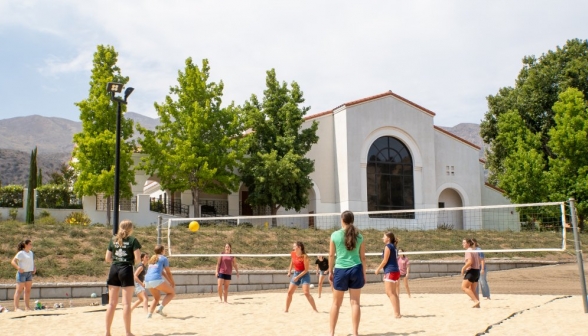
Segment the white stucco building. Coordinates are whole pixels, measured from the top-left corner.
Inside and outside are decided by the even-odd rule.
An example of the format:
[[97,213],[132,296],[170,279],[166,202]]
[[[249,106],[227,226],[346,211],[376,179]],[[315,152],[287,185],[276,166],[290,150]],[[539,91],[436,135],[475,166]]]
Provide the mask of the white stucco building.
[[[343,104],[332,110],[306,117],[303,127],[309,127],[313,121],[317,121],[319,141],[313,146],[307,156],[315,161],[315,171],[310,175],[314,185],[309,192],[309,203],[300,213],[305,214],[338,213],[347,209],[357,212],[383,210],[404,210],[511,204],[499,190],[485,183],[483,162],[479,158],[479,147],[434,125],[435,113],[389,91],[385,93]],[[239,191],[228,195],[201,194],[200,199],[207,211],[214,211],[216,215],[241,216],[268,214],[262,209],[253,209],[247,205],[247,187],[242,185]],[[193,202],[190,191],[172,194],[160,191],[157,177],[138,172],[133,192],[137,195],[140,213],[149,207],[145,203],[155,197],[164,202],[184,205],[184,210]],[[482,227],[481,220],[469,218],[461,213],[449,219],[452,226],[458,229],[474,229]],[[407,228],[416,220],[404,219],[394,225]],[[439,218],[436,223],[427,223],[426,228],[434,228],[448,219]],[[135,223],[155,222],[147,217],[135,219]],[[194,213],[191,208],[187,213],[192,218]],[[148,217],[154,219],[157,213],[153,212]],[[283,209],[277,214],[287,214]]]

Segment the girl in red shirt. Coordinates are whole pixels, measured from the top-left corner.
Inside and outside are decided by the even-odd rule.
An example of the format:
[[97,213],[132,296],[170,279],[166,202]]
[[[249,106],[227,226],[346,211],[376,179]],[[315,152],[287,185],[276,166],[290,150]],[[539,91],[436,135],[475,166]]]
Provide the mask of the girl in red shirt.
[[[318,312],[313,298],[309,291],[310,283],[309,262],[309,258],[305,251],[304,244],[299,241],[293,244],[293,250],[291,253],[291,262],[288,271],[288,277],[292,276],[288,290],[285,312],[288,312],[292,299],[293,294],[298,287],[298,286],[302,286],[303,292],[315,312]],[[294,266],[294,273],[292,274],[292,269]]]

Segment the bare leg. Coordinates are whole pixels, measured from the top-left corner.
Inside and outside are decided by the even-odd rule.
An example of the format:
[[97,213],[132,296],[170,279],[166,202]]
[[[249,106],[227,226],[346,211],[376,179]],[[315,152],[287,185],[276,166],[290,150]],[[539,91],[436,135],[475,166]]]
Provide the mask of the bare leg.
[[359,335],[358,330],[361,317],[360,302],[361,289],[349,289],[352,315],[352,319],[353,335],[355,336]]
[[153,297],[153,302],[150,309],[149,310],[149,314],[152,314],[155,310],[159,302],[161,296],[159,290],[155,288],[149,288],[149,290],[151,294]]
[[[409,298],[411,298],[411,295],[408,282],[408,277],[404,277],[404,284]],[[400,288],[400,284],[399,283],[398,288]]]
[[399,289],[399,282],[391,282],[385,281],[384,284],[386,293],[392,305],[394,315],[397,319],[401,317],[400,310],[400,305],[398,293]]
[[478,302],[479,300],[478,283],[479,282],[476,282],[472,284],[472,290]]
[[324,279],[324,275],[320,274],[319,276],[318,283],[318,298],[321,298],[322,288]]
[[303,292],[307,299],[310,304],[315,312],[318,312],[315,302],[312,296],[309,291],[309,284],[305,284],[301,287],[303,288]]
[[227,303],[228,291],[230,284],[230,280],[225,280],[223,285],[224,293],[223,291],[224,302]]
[[175,296],[175,289],[172,287],[166,282],[165,282],[155,288],[158,289],[156,290],[162,291],[167,294],[166,295],[162,301],[161,305],[165,307]]
[[344,295],[345,291],[340,291],[333,289],[333,298],[332,305],[330,311],[330,330],[329,335],[334,336],[340,309]]
[[472,300],[475,303],[473,307],[475,308],[479,308],[480,307],[480,303],[475,294],[472,290],[472,283],[467,280],[464,280],[463,279],[461,288]]
[[225,280],[220,278],[218,278],[217,281],[217,290],[220,302],[222,303],[223,301],[223,284]]
[[25,283],[24,290],[24,300],[25,310],[32,310],[30,307],[30,296],[32,284],[32,281],[28,281]]
[[17,283],[16,285],[16,289],[15,291],[13,301],[14,299],[14,307],[15,311],[20,310],[19,305],[19,300],[21,295],[24,291],[25,283]]
[[107,307],[105,320],[106,322],[106,331],[105,336],[111,336],[110,331],[114,315],[118,301],[120,287],[110,286],[109,287],[109,302]]
[[132,336],[131,329],[131,311],[132,313],[131,304],[134,291],[134,286],[128,286],[123,288],[123,295],[122,299],[123,307],[123,318],[125,327],[125,331],[127,336]]
[[131,309],[132,310],[133,310],[137,307],[143,302],[143,299],[142,294],[145,292],[142,292],[137,294],[137,301],[132,304]]
[[286,307],[285,312],[287,312],[289,311],[289,307],[292,301],[292,297],[298,286],[294,285],[295,284],[290,283],[288,290],[286,303]]

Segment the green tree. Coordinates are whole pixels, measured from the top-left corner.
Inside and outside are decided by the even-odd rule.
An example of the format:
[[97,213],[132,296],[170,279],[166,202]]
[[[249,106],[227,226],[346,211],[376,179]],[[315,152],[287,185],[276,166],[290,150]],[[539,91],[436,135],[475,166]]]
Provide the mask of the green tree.
[[76,177],[75,171],[66,163],[62,163],[57,170],[50,174],[49,184],[64,185],[68,187],[72,187],[75,183]]
[[[553,107],[560,93],[571,87],[576,88],[586,95],[588,91],[588,40],[573,39],[568,41],[563,47],[559,47],[554,51],[549,51],[538,58],[534,56],[523,57],[523,66],[515,83],[515,87],[505,87],[500,89],[496,95],[487,97],[489,110],[485,115],[481,125],[481,134],[485,142],[490,146],[486,154],[489,173],[489,181],[496,184],[504,171],[505,160],[512,155],[515,148],[506,144],[501,141],[498,124],[500,116],[510,111],[519,115],[522,121],[522,126],[530,132],[537,135],[540,142],[539,146],[535,148],[542,157],[545,171],[550,158],[556,158],[548,144],[550,139],[549,131],[554,125],[554,112]],[[541,201],[545,193],[539,193],[533,201]]]
[[546,173],[551,200],[562,200],[573,196],[577,201],[577,211],[581,224],[588,213],[588,105],[585,100],[584,94],[576,89],[570,88],[561,94],[559,99],[554,105],[553,109],[555,113],[554,119],[555,123],[554,127],[549,130],[550,137],[548,145],[555,155],[549,161],[550,170]]
[[160,123],[153,132],[138,125],[138,129],[144,138],[139,140],[142,150],[146,155],[142,160],[141,168],[149,174],[157,174],[162,188],[173,192],[178,191],[191,190],[196,216],[200,216],[199,201],[201,192],[214,194],[227,193],[238,189],[239,177],[234,173],[244,152],[241,143],[242,124],[239,115],[239,110],[232,104],[226,107],[221,107],[222,99],[223,83],[208,82],[210,69],[208,60],[204,59],[201,68],[194,64],[189,57],[185,62],[185,71],[178,71],[178,85],[170,87],[170,93],[162,104],[154,103],[160,119]]
[[30,224],[34,224],[34,197],[38,179],[37,178],[37,146],[31,153],[30,164],[29,178],[27,194],[26,217],[26,223]]
[[541,146],[541,140],[539,135],[533,133],[525,127],[524,121],[516,111],[509,111],[499,116],[497,124],[498,134],[497,139],[510,154],[509,156],[505,158],[502,166],[502,170],[494,173],[498,178],[498,186],[505,191],[506,196],[515,203],[529,203],[546,199],[548,192],[544,184],[545,161],[539,150]]
[[310,108],[298,106],[304,102],[303,93],[297,83],[293,81],[289,89],[286,81],[280,84],[276,77],[275,69],[267,71],[266,88],[262,102],[253,94],[250,100],[245,103],[244,110],[246,121],[246,128],[252,131],[245,137],[248,150],[246,159],[240,170],[243,182],[247,185],[249,191],[247,202],[254,206],[269,206],[274,216],[281,206],[286,210],[294,209],[298,211],[308,204],[308,193],[313,184],[309,176],[314,170],[314,162],[304,156],[318,140],[316,133],[319,125],[315,120],[310,127],[303,129],[304,116]]
[[42,170],[43,169],[39,168],[37,176],[37,186],[42,186],[43,184],[42,180],[43,182]]
[[[74,192],[80,197],[86,195],[94,195],[101,193],[108,197],[107,223],[110,223],[110,196],[114,195],[115,155],[117,104],[111,101],[110,96],[106,91],[107,82],[117,82],[124,85],[129,81],[129,77],[122,77],[120,68],[116,65],[118,56],[113,46],[105,46],[99,45],[93,59],[93,65],[88,98],[76,103],[80,111],[80,119],[82,123],[82,131],[74,135],[74,147],[72,165],[78,175],[74,185]],[[130,139],[133,133],[133,121],[121,117],[120,176],[120,189],[122,198],[132,196],[131,185],[135,183],[132,156],[134,145]],[[126,105],[122,105],[122,112],[126,112]]]

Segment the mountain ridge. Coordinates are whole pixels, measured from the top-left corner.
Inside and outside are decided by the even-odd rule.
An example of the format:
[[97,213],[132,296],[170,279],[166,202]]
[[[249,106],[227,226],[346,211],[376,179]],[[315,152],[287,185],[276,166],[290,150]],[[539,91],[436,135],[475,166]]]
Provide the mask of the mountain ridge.
[[[73,135],[82,131],[82,122],[56,117],[46,117],[38,115],[31,115],[4,119],[0,119],[0,180],[2,185],[13,184],[26,184],[28,180],[30,153],[36,146],[38,150],[38,165],[43,171],[45,182],[51,173],[59,169],[62,163],[70,161],[73,148]],[[479,135],[480,125],[472,123],[461,123],[452,127],[443,126],[439,127],[482,148],[479,156],[483,158],[485,145]],[[148,129],[153,130],[159,123],[159,118],[152,118],[133,112],[126,112],[124,117],[130,119]],[[139,133],[135,132],[134,139],[138,137]]]

